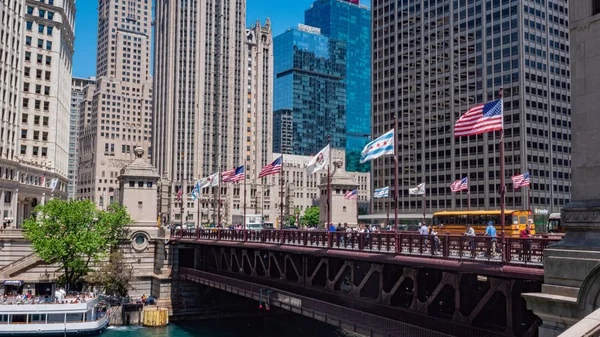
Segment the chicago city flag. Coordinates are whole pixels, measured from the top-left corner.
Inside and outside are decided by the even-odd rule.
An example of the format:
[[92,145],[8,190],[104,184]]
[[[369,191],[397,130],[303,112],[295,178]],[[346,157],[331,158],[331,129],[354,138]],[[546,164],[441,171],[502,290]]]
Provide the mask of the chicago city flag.
[[383,187],[385,188],[376,189],[374,192],[374,198],[380,198],[389,197],[389,187]]
[[308,162],[306,170],[308,175],[311,175],[317,172],[326,168],[329,163],[330,149],[330,145],[328,145],[324,148],[315,156]]
[[360,163],[363,163],[369,160],[375,159],[381,156],[390,154],[394,154],[394,146],[395,134],[393,129],[376,139],[367,144],[361,153]]

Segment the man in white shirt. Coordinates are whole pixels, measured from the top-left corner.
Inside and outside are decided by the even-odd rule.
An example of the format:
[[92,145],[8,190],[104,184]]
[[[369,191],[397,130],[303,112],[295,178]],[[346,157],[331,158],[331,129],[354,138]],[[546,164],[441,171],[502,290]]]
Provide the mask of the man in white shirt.
[[423,235],[428,235],[428,229],[426,225],[427,224],[423,224],[419,223],[420,227],[419,233]]

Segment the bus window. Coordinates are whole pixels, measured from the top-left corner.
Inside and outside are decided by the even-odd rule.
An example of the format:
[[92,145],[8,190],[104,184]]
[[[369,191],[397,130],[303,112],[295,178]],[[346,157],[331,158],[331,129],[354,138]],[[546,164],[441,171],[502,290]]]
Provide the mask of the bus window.
[[513,225],[517,225],[519,224],[518,217],[519,216],[514,216],[512,217]]
[[523,225],[527,224],[527,216],[519,216],[519,225]]

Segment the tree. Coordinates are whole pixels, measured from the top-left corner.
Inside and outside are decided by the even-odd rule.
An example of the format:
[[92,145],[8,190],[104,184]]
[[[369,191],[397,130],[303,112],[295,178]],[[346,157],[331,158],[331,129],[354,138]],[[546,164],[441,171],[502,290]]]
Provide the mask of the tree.
[[123,253],[121,249],[115,249],[110,255],[107,261],[103,262],[97,270],[88,275],[86,279],[90,285],[102,288],[106,294],[119,296],[123,297],[128,295],[128,291],[130,288],[131,281],[133,280],[133,265],[127,264]]
[[110,205],[106,211],[97,210],[94,204],[88,200],[68,200],[52,199],[44,205],[37,206],[34,215],[23,224],[25,238],[31,242],[33,249],[45,263],[58,265],[57,272],[62,272],[59,284],[65,284],[67,288],[89,273],[92,265],[99,263],[116,245],[120,239],[126,236],[126,228],[132,221],[125,209],[115,204]]
[[307,209],[306,210],[303,217],[301,218],[301,222],[303,225],[312,226],[317,226],[319,223],[320,216],[320,212],[319,207],[315,206]]

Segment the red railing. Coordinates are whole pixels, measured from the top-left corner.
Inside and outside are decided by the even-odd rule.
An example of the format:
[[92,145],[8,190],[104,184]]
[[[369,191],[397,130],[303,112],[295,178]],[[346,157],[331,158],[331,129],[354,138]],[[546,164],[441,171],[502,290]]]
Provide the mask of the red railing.
[[501,238],[493,238],[482,236],[469,237],[460,235],[443,234],[435,235],[425,235],[409,232],[401,232],[397,234],[391,232],[369,233],[347,232],[329,232],[317,230],[252,230],[218,229],[200,229],[199,231],[171,230],[171,238],[175,240],[188,239],[239,242],[248,242],[267,243],[283,245],[384,253],[421,256],[449,259],[484,261],[539,267],[543,266],[543,253],[545,248],[552,243],[560,240],[560,238],[506,238],[503,246]]

